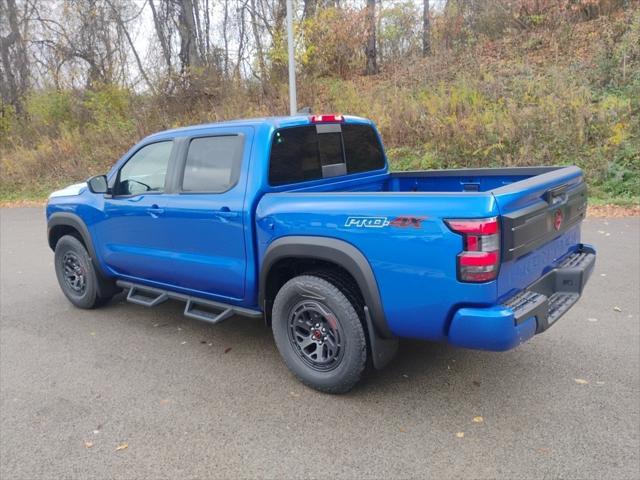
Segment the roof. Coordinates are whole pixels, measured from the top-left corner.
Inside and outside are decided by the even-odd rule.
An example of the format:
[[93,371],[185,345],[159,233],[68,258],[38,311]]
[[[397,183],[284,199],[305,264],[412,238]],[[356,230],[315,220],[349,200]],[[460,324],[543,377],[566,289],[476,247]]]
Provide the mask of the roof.
[[[310,123],[311,114],[298,114],[293,116],[276,116],[233,120],[189,126],[166,130],[155,133],[146,138],[155,138],[178,134],[188,135],[189,133],[216,128],[239,126],[258,126],[269,125],[275,128],[279,128],[291,126],[306,125]],[[372,123],[370,120],[360,117],[344,115],[345,121],[349,123]]]

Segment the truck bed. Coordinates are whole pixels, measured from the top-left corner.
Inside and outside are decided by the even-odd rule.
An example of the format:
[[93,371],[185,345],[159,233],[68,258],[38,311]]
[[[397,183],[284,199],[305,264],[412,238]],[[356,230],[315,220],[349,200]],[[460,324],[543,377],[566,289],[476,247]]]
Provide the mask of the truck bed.
[[[446,339],[452,310],[466,306],[491,306],[507,300],[531,284],[580,247],[580,223],[586,214],[586,189],[581,170],[576,167],[520,168],[428,171],[369,175],[365,178],[336,178],[307,183],[304,187],[266,194],[260,199],[256,209],[258,250],[260,258],[274,238],[290,235],[331,236],[357,246],[381,276],[377,277],[390,327],[395,335],[436,340]],[[478,284],[463,283],[457,280],[455,254],[462,250],[462,239],[446,226],[446,219],[499,217],[501,225],[501,265],[497,280]],[[408,228],[383,228],[396,218],[418,218],[418,229],[410,222]],[[562,225],[554,224],[554,217],[561,210]],[[403,308],[404,304],[413,305],[410,310]]]
[[344,178],[334,182],[323,182],[316,185],[307,185],[303,187],[289,190],[303,192],[319,191],[336,192],[428,192],[439,193],[486,192],[550,172],[558,172],[565,167],[513,167],[506,168],[456,169],[397,172],[375,176],[369,176],[361,180],[345,180]]

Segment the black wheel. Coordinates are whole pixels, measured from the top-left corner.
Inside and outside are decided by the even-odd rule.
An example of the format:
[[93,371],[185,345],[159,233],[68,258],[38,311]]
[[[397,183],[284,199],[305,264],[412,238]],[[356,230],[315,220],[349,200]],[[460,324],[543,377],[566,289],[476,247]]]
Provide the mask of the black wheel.
[[367,348],[364,328],[357,311],[357,306],[335,285],[329,281],[314,275],[302,275],[289,280],[280,290],[275,298],[272,315],[272,328],[277,347],[289,369],[305,384],[320,391],[331,393],[343,393],[349,391],[361,378],[367,362]]
[[99,297],[97,283],[97,274],[88,253],[83,245],[75,236],[65,235],[56,243],[54,261],[56,274],[60,287],[67,298],[77,307],[87,309],[98,307],[109,301],[111,297]]

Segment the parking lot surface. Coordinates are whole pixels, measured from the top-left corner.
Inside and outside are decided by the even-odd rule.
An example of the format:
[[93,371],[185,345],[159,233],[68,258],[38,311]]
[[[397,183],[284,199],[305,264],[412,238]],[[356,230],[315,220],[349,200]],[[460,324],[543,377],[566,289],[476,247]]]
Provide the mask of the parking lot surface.
[[349,395],[323,395],[299,384],[282,363],[269,331],[260,320],[233,318],[216,327],[182,317],[182,305],[168,302],[152,310],[126,303],[120,296],[103,308],[91,312],[75,309],[59,291],[46,238],[43,209],[3,209],[1,213],[0,354],[0,475],[1,479],[104,478],[412,478],[638,478],[640,474],[640,218],[588,219],[583,228],[583,241],[594,244],[598,251],[596,270],[581,301],[549,331],[512,351],[503,353],[470,351],[439,344],[403,341],[398,357],[385,370],[373,373]]

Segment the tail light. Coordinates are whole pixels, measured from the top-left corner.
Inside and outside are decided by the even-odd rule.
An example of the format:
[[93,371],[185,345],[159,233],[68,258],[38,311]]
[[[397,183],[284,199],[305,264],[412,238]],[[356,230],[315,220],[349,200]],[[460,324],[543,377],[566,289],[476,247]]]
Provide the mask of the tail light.
[[458,274],[459,280],[467,282],[485,282],[493,280],[497,277],[500,263],[500,242],[499,223],[497,217],[483,219],[459,219],[445,220],[451,230],[463,236],[464,250],[457,256]]
[[337,114],[324,114],[320,115],[314,115],[310,117],[311,123],[340,123],[344,121],[343,115]]

